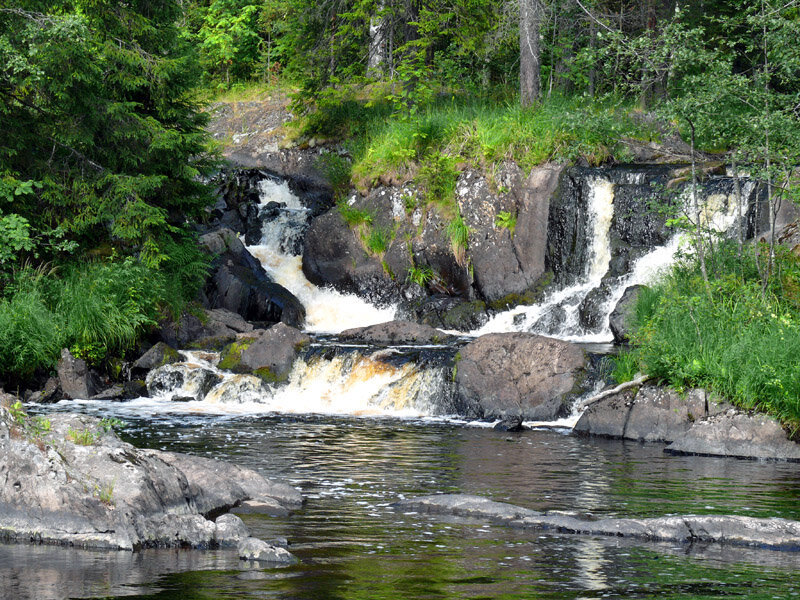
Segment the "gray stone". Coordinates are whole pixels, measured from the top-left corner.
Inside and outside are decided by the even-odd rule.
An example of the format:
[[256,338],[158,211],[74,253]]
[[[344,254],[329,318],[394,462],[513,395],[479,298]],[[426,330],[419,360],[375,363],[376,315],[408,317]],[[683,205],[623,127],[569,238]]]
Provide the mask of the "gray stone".
[[249,532],[243,521],[237,516],[233,514],[225,514],[218,517],[215,522],[214,539],[219,547],[237,547],[240,542],[249,537]]
[[517,528],[558,533],[619,537],[653,541],[666,541],[684,543],[700,542],[739,545],[779,550],[800,550],[800,522],[775,518],[770,519],[725,515],[693,515],[638,519],[628,518],[589,521],[562,514],[543,513],[505,503],[495,502],[481,497],[462,494],[444,494],[402,500],[394,505],[397,510],[480,519]]
[[670,388],[648,385],[643,385],[638,391],[626,390],[618,394],[610,396],[590,405],[575,425],[574,431],[580,434],[613,437],[643,441],[672,441],[687,431],[697,421],[706,417],[705,391],[700,389],[691,390],[682,396]]
[[182,348],[221,350],[225,345],[231,343],[239,333],[253,331],[254,327],[240,316],[225,309],[206,310],[201,316],[193,313],[184,312],[179,318],[177,322],[165,321],[160,324],[159,334],[163,342],[170,346]]
[[59,379],[56,377],[49,377],[47,380],[43,389],[35,392],[29,397],[28,401],[32,403],[50,403],[59,401],[63,395],[60,385]]
[[286,549],[278,546],[274,546],[257,538],[249,537],[239,544],[237,550],[241,559],[246,560],[287,565],[296,563],[297,559]]
[[454,339],[453,336],[429,326],[407,321],[393,321],[366,327],[349,329],[341,332],[339,336],[339,340],[355,340],[368,343],[379,344],[439,344],[446,343]]
[[51,428],[34,439],[10,433],[16,425],[6,408],[0,410],[0,540],[29,543],[54,543],[81,547],[131,550],[146,547],[170,547],[185,546],[203,548],[216,546],[217,526],[203,515],[219,512],[250,498],[288,499],[287,506],[297,506],[301,500],[299,492],[282,484],[271,482],[251,470],[196,457],[136,448],[120,440],[112,431],[102,427],[98,419],[84,415],[54,414],[50,416]]
[[503,333],[482,336],[462,348],[457,358],[455,380],[461,413],[469,417],[490,419],[519,417],[525,420],[553,420],[567,413],[570,402],[580,393],[585,374],[586,359],[582,349],[571,343],[526,333]]
[[222,381],[222,377],[210,369],[191,363],[171,363],[153,370],[147,374],[146,383],[149,396],[165,396],[174,392],[179,396],[201,400],[218,384]]
[[682,435],[676,437],[664,451],[675,454],[697,454],[800,462],[800,445],[788,439],[786,432],[776,420],[764,415],[750,415],[739,413],[733,409],[716,414],[696,423]]
[[285,381],[299,352],[310,343],[310,338],[298,330],[281,323],[268,329],[242,335],[223,351],[219,365],[221,369],[231,370],[236,373],[251,373],[260,377],[268,383]]
[[60,385],[65,397],[69,399],[89,399],[100,391],[96,376],[91,372],[87,364],[84,360],[76,358],[66,349],[62,349],[61,356],[57,366],[57,371]]
[[609,317],[609,326],[614,337],[615,343],[623,343],[627,341],[630,331],[635,308],[639,294],[647,286],[639,285],[634,285],[626,288],[622,296],[615,306]]
[[140,370],[147,371],[169,364],[182,361],[181,355],[173,348],[160,340],[133,363],[132,368]]

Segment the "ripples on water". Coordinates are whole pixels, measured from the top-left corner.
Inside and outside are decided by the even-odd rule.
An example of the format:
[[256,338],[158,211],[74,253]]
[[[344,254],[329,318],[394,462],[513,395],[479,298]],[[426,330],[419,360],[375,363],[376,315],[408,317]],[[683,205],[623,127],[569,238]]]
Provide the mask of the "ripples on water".
[[287,481],[303,490],[308,504],[291,518],[243,515],[253,535],[267,539],[283,535],[302,564],[286,569],[259,569],[240,562],[231,552],[149,551],[138,553],[94,553],[60,548],[0,547],[0,584],[16,598],[137,596],[143,598],[342,598],[716,598],[724,596],[751,598],[792,598],[800,555],[789,553],[711,546],[704,548],[522,532],[485,523],[398,513],[390,505],[399,498],[438,492],[467,492],[542,510],[560,510],[585,516],[652,516],[693,513],[727,513],[800,519],[800,477],[796,465],[664,455],[660,445],[582,439],[551,431],[529,431],[513,434],[443,423],[381,419],[281,416],[230,418],[163,415],[129,421],[124,436],[135,444],[231,460]]

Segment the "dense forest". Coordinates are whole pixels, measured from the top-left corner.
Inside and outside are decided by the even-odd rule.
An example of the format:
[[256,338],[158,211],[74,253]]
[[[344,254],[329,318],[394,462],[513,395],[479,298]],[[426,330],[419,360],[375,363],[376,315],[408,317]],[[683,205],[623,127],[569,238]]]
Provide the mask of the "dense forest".
[[[693,239],[694,253],[639,302],[633,348],[618,359],[616,375],[621,381],[641,370],[679,386],[706,385],[747,406],[771,410],[790,422],[800,420],[800,261],[776,244],[775,217],[781,204],[798,201],[796,167],[800,162],[800,2],[790,0],[728,1],[472,0],[237,0],[187,1],[21,0],[0,6],[0,375],[15,383],[52,368],[63,346],[98,366],[125,352],[165,314],[181,312],[201,287],[208,260],[193,241],[212,196],[207,180],[219,166],[204,131],[204,104],[219,94],[270,87],[291,90],[294,138],[336,140],[346,145],[352,160],[327,164],[334,187],[368,189],[389,171],[402,180],[415,179],[432,195],[447,196],[457,178],[456,161],[468,160],[486,171],[502,160],[513,160],[526,169],[549,160],[595,164],[632,159],[622,137],[659,142],[679,137],[694,150],[715,155],[764,186],[771,219],[762,243],[718,242],[702,225],[699,210],[673,218]],[[727,343],[735,335],[747,342],[733,352]]]

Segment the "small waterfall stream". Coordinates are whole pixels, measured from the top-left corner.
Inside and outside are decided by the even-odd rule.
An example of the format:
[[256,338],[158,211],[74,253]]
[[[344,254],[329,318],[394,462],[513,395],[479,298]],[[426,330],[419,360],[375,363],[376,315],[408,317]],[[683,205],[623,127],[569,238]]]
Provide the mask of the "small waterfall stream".
[[291,192],[287,182],[277,182],[271,179],[265,179],[260,182],[260,206],[263,223],[260,244],[248,246],[248,250],[258,259],[272,278],[294,294],[306,308],[306,330],[310,332],[337,333],[349,328],[366,326],[393,320],[395,308],[378,308],[355,295],[340,293],[332,289],[319,288],[307,280],[302,271],[302,238],[309,221],[308,210],[302,205],[298,197]]

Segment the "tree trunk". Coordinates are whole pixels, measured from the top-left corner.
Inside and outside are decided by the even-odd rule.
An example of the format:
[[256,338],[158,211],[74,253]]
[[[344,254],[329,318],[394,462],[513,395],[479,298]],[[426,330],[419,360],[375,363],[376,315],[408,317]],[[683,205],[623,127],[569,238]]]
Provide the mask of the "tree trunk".
[[520,99],[523,107],[530,106],[539,101],[541,96],[540,79],[540,47],[539,32],[544,12],[541,0],[520,0]]
[[367,76],[378,80],[384,76],[387,56],[387,20],[384,14],[385,7],[383,2],[378,2],[376,8],[376,14],[370,18],[369,29],[369,39],[370,37]]

